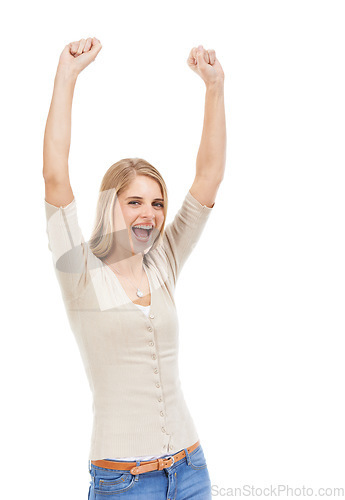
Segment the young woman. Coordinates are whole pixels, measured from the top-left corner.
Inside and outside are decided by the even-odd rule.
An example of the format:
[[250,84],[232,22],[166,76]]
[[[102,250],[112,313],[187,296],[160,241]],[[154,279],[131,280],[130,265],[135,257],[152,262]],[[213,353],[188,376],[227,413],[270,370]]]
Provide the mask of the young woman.
[[166,185],[159,171],[145,160],[138,158],[121,159],[107,170],[101,183],[94,227],[90,241],[85,243],[78,222],[76,203],[69,181],[68,164],[71,130],[71,109],[75,83],[80,72],[97,57],[102,45],[96,37],[68,43],[61,54],[55,78],[53,95],[45,130],[43,175],[45,182],[45,205],[49,246],[71,328],[78,344],[93,397],[94,418],[89,461],[90,482],[89,499],[159,499],[211,498],[211,484],[205,457],[191,416],[184,399],[178,373],[178,322],[174,298],[175,286],[182,267],[199,239],[215,203],[215,197],[224,174],[226,141],[224,102],[224,74],[213,50],[206,50],[201,46],[191,49],[187,63],[202,78],[206,86],[204,127],[197,159],[195,179],[173,221],[165,227],[168,203]]

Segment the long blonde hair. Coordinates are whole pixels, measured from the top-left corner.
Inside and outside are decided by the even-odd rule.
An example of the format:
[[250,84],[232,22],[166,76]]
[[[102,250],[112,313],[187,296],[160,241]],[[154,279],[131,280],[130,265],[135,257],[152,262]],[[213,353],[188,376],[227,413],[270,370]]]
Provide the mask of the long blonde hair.
[[168,196],[165,182],[158,170],[144,159],[138,158],[127,158],[119,161],[114,164],[108,169],[103,178],[101,183],[97,205],[96,214],[94,225],[89,242],[89,246],[94,255],[101,259],[106,258],[111,249],[113,244],[114,224],[114,205],[117,198],[123,190],[126,190],[137,175],[143,175],[151,178],[155,180],[159,183],[161,189],[164,202],[164,220],[160,232],[151,248],[152,249],[161,243],[164,231],[168,205]]

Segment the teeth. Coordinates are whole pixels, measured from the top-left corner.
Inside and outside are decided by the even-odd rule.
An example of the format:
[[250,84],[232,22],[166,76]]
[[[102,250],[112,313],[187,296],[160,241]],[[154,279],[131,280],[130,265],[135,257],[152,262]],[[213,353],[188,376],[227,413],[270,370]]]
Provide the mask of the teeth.
[[148,226],[142,225],[138,225],[136,226],[132,226],[135,228],[150,229],[153,227],[152,225]]

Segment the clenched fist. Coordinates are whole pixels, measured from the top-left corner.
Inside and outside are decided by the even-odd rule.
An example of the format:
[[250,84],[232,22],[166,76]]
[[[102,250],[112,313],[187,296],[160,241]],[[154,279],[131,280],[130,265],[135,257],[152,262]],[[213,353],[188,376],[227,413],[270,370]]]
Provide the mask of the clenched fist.
[[72,42],[66,45],[60,56],[59,63],[59,67],[67,69],[78,75],[84,68],[94,61],[102,47],[101,42],[96,38],[94,37]]
[[206,85],[219,82],[219,83],[223,83],[225,78],[223,70],[217,58],[216,57],[215,50],[211,49],[208,50],[204,49],[202,45],[197,46],[199,47],[194,47],[191,51],[187,60],[188,66],[194,71],[202,78]]

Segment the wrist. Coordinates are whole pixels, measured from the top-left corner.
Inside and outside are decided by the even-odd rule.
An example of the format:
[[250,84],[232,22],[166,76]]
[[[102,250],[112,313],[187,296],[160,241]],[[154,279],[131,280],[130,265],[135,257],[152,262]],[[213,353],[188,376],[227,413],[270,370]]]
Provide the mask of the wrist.
[[206,90],[209,91],[223,92],[224,88],[224,80],[222,79],[220,80],[216,80],[212,82],[205,82]]
[[57,68],[56,74],[56,78],[60,78],[66,81],[70,81],[73,82],[77,81],[78,73],[70,67],[65,65],[59,64]]

